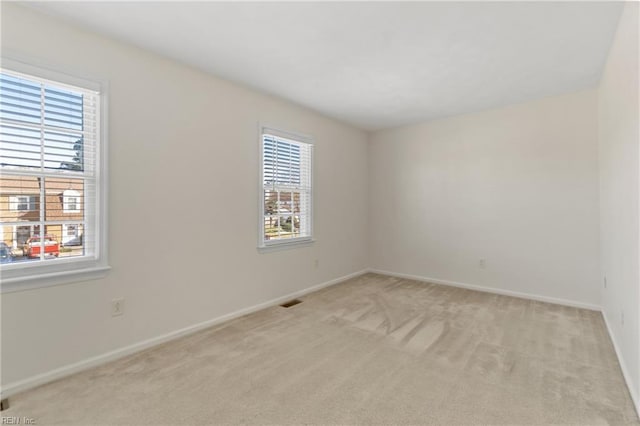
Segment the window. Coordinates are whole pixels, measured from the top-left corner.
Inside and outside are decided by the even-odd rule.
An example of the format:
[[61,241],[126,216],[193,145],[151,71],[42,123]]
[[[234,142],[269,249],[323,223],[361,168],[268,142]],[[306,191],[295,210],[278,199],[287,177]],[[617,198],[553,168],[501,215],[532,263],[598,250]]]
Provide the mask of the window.
[[260,230],[259,247],[263,248],[303,242],[308,242],[312,240],[312,158],[313,144],[310,138],[296,135],[268,128],[263,128],[261,134],[261,165]]
[[36,209],[36,196],[9,196],[9,209],[12,211],[32,211]]
[[71,237],[76,237],[78,228],[77,225],[66,225],[66,236]]
[[[105,218],[105,182],[106,162],[103,154],[105,141],[101,129],[102,112],[104,100],[100,84],[37,68],[3,58],[3,66],[0,70],[0,223],[3,242],[12,248],[12,260],[1,265],[2,291],[52,284],[79,279],[90,279],[106,272]],[[68,242],[73,247],[64,247]]]
[[74,250],[78,251],[83,249],[82,240],[82,229],[81,225],[77,224],[63,224],[62,245],[65,249],[66,252],[74,251]]
[[81,196],[80,192],[73,190],[65,190],[63,193],[63,209],[64,213],[75,213],[80,212],[79,204]]

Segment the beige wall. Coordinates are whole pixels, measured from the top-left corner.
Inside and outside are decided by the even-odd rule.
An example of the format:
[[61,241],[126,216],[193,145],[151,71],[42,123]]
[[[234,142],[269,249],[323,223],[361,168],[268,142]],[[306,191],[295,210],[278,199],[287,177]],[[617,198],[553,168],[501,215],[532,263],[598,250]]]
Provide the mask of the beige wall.
[[[590,90],[472,114],[375,133],[370,144],[370,226],[371,266],[375,269],[423,277],[592,306],[599,305],[597,119],[596,92]],[[480,259],[485,259],[485,268],[480,267]]]
[[[106,279],[2,295],[2,385],[11,385],[43,373],[301,290],[367,268],[366,239],[366,165],[367,134],[279,99],[246,89],[155,55],[66,25],[62,22],[13,4],[2,2],[2,51],[82,74],[109,80],[110,232],[110,263],[113,268]],[[258,229],[258,122],[315,136],[315,245],[297,249],[263,254],[257,253]],[[114,318],[110,317],[110,301],[114,298],[125,298],[125,315]]]
[[601,214],[601,225],[600,229],[602,272],[607,278],[607,287],[601,286],[601,304],[619,353],[621,363],[635,400],[636,406],[640,408],[640,339],[639,318],[640,314],[639,213],[640,192],[639,179],[640,156],[639,141],[640,135],[639,82],[638,3],[626,3],[604,72],[598,93],[599,107],[600,210]]

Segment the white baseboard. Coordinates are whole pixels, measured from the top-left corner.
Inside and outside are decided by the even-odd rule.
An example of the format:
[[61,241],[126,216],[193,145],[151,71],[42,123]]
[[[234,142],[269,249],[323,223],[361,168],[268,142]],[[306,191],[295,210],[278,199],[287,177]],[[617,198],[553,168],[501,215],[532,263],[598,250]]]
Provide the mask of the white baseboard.
[[71,364],[6,385],[0,391],[0,398],[6,398],[12,395],[61,378],[83,371],[155,346],[196,332],[233,319],[270,307],[280,304],[287,301],[367,273],[368,269],[365,269],[298,291],[246,308],[215,318],[149,339]]
[[407,274],[380,270],[372,269],[368,272],[395,277],[409,279],[426,282],[462,288],[484,292],[509,296],[539,301],[590,310],[601,311],[601,307],[596,305],[580,302],[564,299],[519,292],[508,290],[458,282],[433,278]]
[[625,381],[638,416],[640,417],[640,401],[639,396],[636,391],[633,385],[634,383],[630,375],[627,367],[614,334],[613,333],[606,315],[602,310],[602,315],[607,328],[608,333],[613,344],[614,349],[620,365]]

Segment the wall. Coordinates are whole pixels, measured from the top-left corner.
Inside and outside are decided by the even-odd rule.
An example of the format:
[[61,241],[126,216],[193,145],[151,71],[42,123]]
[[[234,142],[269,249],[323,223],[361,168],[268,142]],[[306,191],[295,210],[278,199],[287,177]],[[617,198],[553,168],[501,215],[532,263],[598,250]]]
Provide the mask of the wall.
[[[572,94],[375,133],[370,144],[370,227],[371,264],[374,269],[481,287],[509,294],[524,294],[545,299],[590,306],[599,306],[597,119],[596,92],[589,90]],[[484,269],[480,265],[480,259],[484,259]]]
[[[110,231],[110,263],[113,269],[106,279],[57,286],[2,295],[2,384],[5,391],[27,384],[37,375],[46,374],[37,380],[52,378],[47,372],[234,312],[362,270],[367,267],[366,231],[367,227],[367,134],[279,99],[246,89],[152,54],[82,30],[18,5],[2,2],[2,53],[13,53],[81,74],[109,79]],[[305,248],[261,254],[257,252],[258,184],[258,121],[315,136],[315,244]],[[125,315],[111,318],[110,301],[114,298],[125,298]]]
[[600,202],[601,224],[600,230],[602,273],[607,277],[607,287],[602,286],[602,307],[628,383],[637,405],[640,409],[639,391],[640,381],[640,338],[639,319],[640,311],[639,216],[640,188],[639,111],[638,22],[638,3],[626,3],[598,91],[599,113]]

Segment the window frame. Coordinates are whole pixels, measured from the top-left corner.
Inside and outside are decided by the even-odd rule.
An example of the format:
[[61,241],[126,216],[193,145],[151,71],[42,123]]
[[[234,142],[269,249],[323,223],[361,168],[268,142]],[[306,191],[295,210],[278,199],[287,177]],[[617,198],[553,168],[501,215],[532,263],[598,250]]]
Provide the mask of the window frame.
[[[265,252],[289,249],[313,244],[315,242],[314,225],[314,154],[315,142],[313,137],[304,134],[282,130],[280,128],[259,123],[258,140],[259,162],[258,175],[258,244],[257,248],[259,252]],[[265,234],[264,205],[265,201],[264,192],[264,143],[263,139],[265,134],[288,139],[301,144],[308,144],[310,148],[309,161],[309,207],[308,222],[309,235],[300,237],[283,239],[267,240],[264,238]]]
[[108,82],[104,79],[91,76],[80,76],[78,72],[41,62],[37,59],[3,55],[0,59],[2,71],[21,73],[37,79],[48,80],[53,84],[64,85],[95,91],[99,93],[98,113],[96,117],[97,123],[95,158],[95,199],[93,205],[85,202],[85,206],[91,206],[84,211],[87,216],[86,222],[94,229],[95,239],[93,254],[77,257],[40,262],[6,263],[0,267],[1,271],[0,294],[102,278],[111,270],[108,261],[108,136]]

